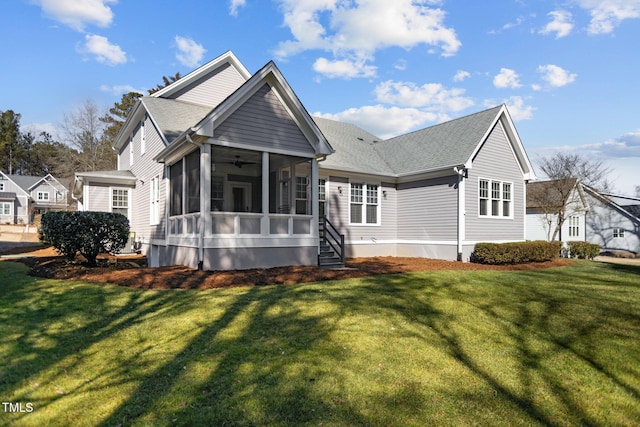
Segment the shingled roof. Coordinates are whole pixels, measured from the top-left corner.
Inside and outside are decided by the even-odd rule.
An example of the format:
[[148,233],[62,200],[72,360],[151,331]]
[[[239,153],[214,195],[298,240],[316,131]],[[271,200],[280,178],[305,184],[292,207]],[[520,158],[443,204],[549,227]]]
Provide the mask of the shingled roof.
[[141,102],[144,106],[169,144],[177,137],[185,131],[198,123],[212,111],[211,107],[194,104],[171,99],[152,97],[142,97]]
[[559,209],[566,204],[569,196],[576,185],[578,180],[575,178],[566,178],[568,179],[549,180],[545,181],[533,182],[528,183],[526,188],[527,192],[526,207],[531,208]]
[[316,123],[336,151],[321,164],[325,168],[385,175],[397,176],[432,171],[460,166],[468,162],[504,107],[498,106],[493,108],[389,139],[383,140],[354,125],[315,117]]

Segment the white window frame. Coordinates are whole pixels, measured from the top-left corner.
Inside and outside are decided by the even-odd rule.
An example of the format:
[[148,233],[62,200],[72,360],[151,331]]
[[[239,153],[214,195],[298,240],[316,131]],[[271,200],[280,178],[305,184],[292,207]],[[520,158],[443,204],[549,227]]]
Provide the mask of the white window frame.
[[[324,203],[324,216],[327,217],[329,213],[328,208],[329,205],[328,200],[329,188],[328,186],[329,182],[328,178],[324,177],[318,177],[318,204]],[[320,210],[318,206],[318,212],[320,215]]]
[[[110,210],[113,214],[114,209],[127,209],[126,217],[130,219],[131,200],[131,191],[126,188],[110,187]],[[126,192],[126,206],[119,206],[121,205],[116,206],[114,203],[114,191],[119,191]]]
[[297,209],[299,201],[304,202],[305,210],[309,210],[309,212],[305,212],[300,214],[306,215],[310,215],[311,208],[309,203],[310,195],[310,191],[309,184],[310,180],[308,176],[304,175],[297,175],[295,178],[295,191],[294,198],[295,208],[294,212],[298,215]]
[[[380,191],[381,185],[378,183],[356,182],[349,183],[349,224],[359,226],[381,226],[381,202]],[[352,205],[362,205],[360,222],[352,222],[351,209],[352,211]],[[376,206],[376,222],[367,222],[367,206]],[[361,192],[355,202],[353,196],[354,187],[360,186]],[[369,191],[375,186],[375,196]],[[375,198],[375,203],[371,202],[373,196]]]
[[133,166],[134,160],[133,138],[133,135],[131,135],[129,139],[129,167]]
[[578,237],[580,234],[580,217],[575,215],[573,215],[568,217],[569,228],[568,226],[569,237]]
[[613,228],[613,238],[625,238],[625,231],[623,228],[617,227],[615,228]]
[[[50,194],[48,191],[38,191],[37,194],[37,201],[42,201],[47,202],[51,201]],[[45,196],[46,194],[46,198]]]
[[[0,215],[7,216],[12,216],[13,214],[13,203],[9,202],[0,202]],[[8,212],[5,212],[5,208],[8,207]]]
[[145,122],[146,121],[142,120],[140,126],[140,154],[141,156],[145,154],[146,148],[145,126]]
[[[479,178],[477,187],[478,191],[477,195],[478,201],[478,217],[483,218],[506,219],[514,219],[514,187],[513,182],[488,179],[486,178]],[[482,201],[486,201],[486,214],[481,212]],[[509,211],[507,216],[504,214],[505,206],[508,206]],[[482,182],[487,183],[486,187],[482,186]],[[497,212],[495,211],[497,207]]]
[[158,225],[160,222],[160,211],[159,207],[160,203],[160,177],[159,175],[151,179],[150,196],[150,225]]

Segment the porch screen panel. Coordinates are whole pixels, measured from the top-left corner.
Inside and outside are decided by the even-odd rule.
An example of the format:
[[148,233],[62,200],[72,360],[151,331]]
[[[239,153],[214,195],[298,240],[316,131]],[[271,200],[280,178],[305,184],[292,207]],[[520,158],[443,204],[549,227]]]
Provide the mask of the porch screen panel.
[[200,153],[198,149],[190,154],[185,158],[186,162],[186,169],[187,213],[200,212]]
[[182,186],[183,174],[182,161],[180,161],[170,167],[170,215],[173,216],[182,214]]

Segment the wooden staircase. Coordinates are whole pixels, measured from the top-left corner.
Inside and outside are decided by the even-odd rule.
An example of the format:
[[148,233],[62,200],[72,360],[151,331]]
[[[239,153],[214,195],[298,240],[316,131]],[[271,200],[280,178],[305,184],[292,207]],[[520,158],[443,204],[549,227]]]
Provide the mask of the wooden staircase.
[[325,217],[321,217],[319,223],[319,232],[320,242],[318,258],[318,266],[325,268],[342,268],[345,266],[344,235],[339,233],[336,227]]

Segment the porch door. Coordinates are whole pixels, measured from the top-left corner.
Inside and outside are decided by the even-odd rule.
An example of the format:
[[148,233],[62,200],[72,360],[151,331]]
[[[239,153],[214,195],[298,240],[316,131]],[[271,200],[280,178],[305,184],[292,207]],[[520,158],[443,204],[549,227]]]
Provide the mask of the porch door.
[[233,184],[231,188],[232,190],[232,210],[235,212],[247,212],[251,211],[251,198],[250,200],[251,189],[250,184]]

